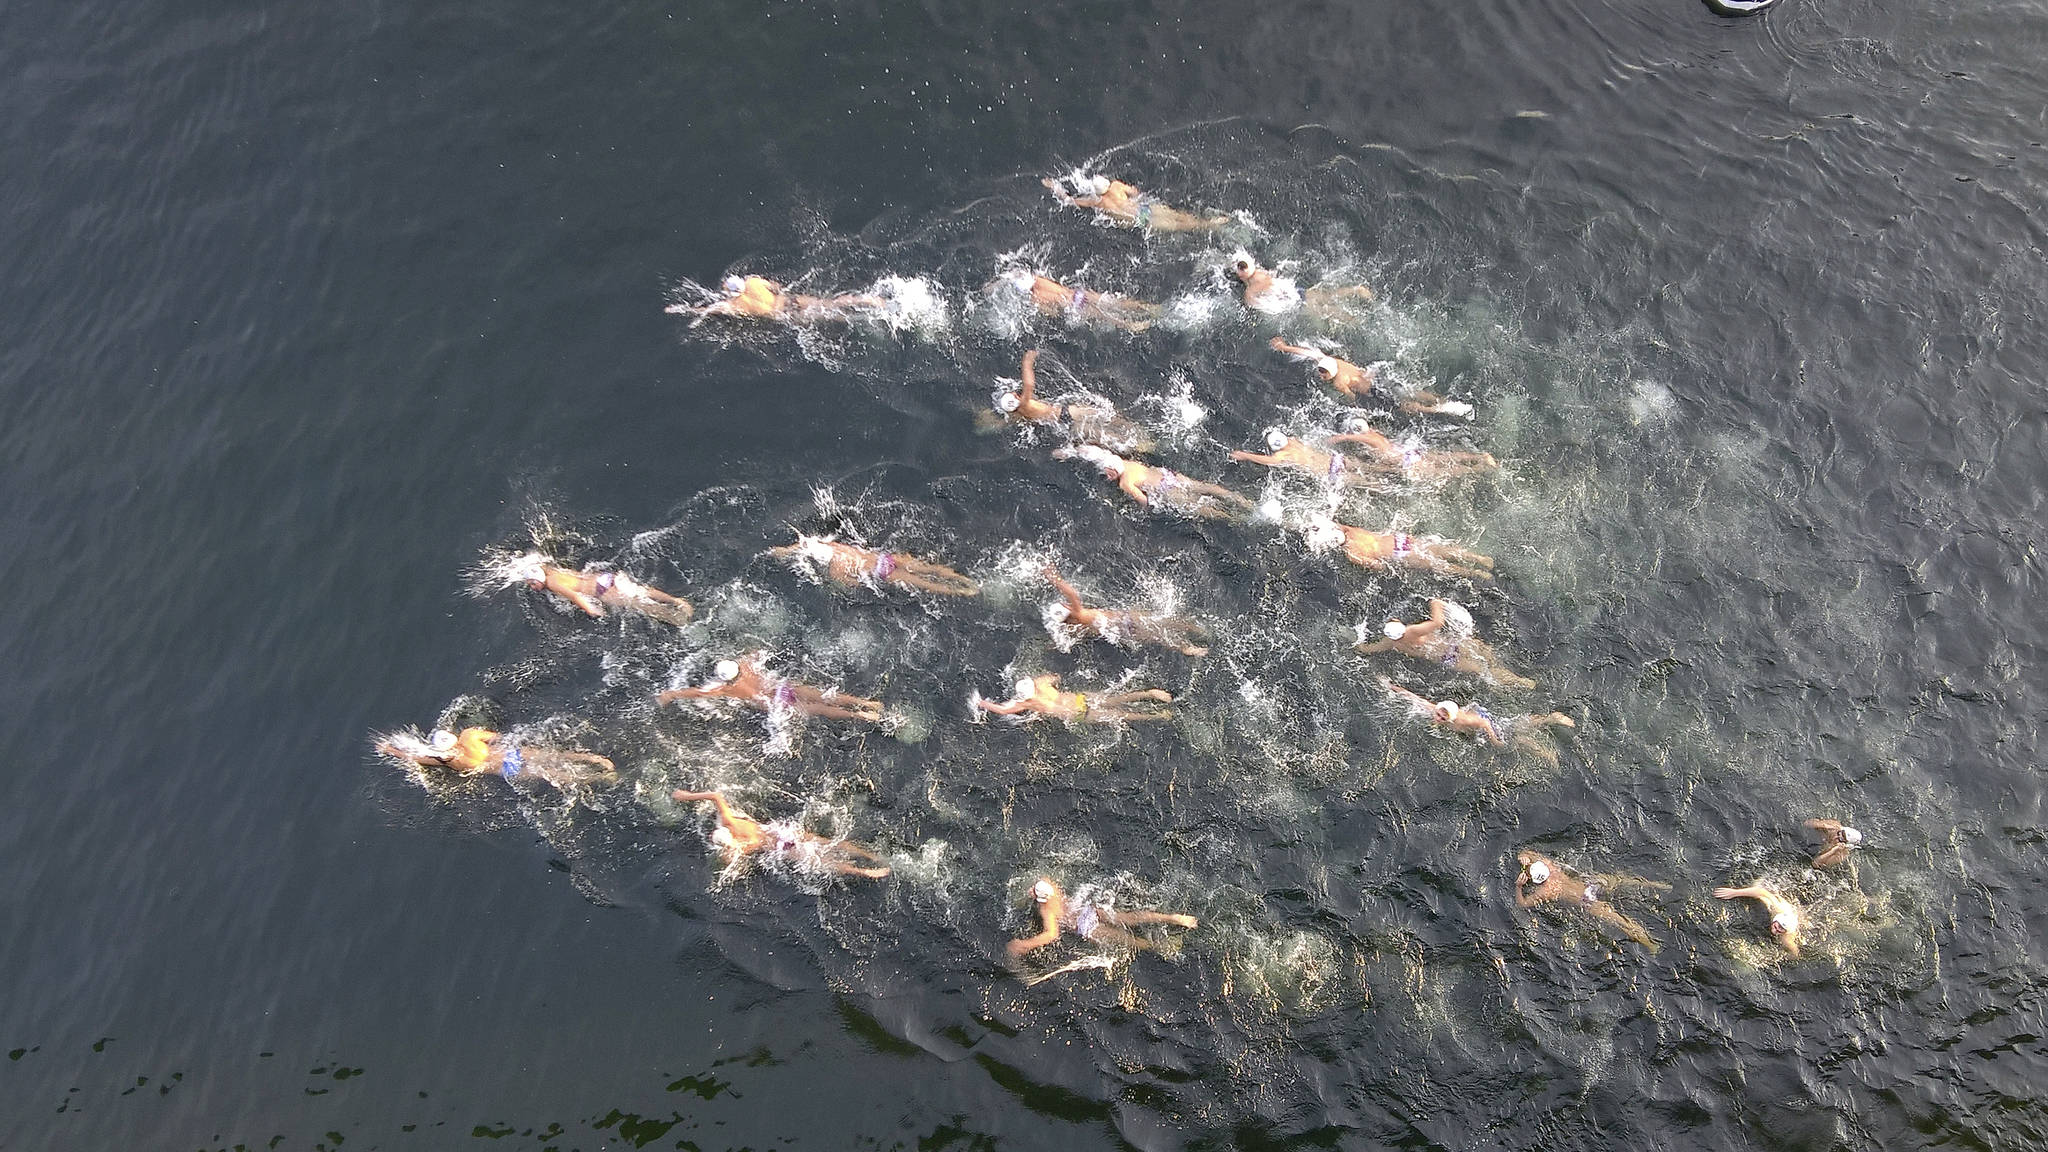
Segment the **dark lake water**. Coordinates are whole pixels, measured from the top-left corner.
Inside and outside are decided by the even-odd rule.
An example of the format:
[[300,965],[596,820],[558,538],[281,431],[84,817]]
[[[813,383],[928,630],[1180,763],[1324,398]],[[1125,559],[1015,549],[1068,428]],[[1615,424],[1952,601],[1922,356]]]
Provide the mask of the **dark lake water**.
[[[0,327],[5,802],[0,821],[0,1148],[2033,1148],[2048,1138],[2048,825],[2038,767],[2041,574],[2048,20],[2037,5],[1907,6],[1791,0],[1758,19],[1722,21],[1697,2],[1187,4],[171,5],[84,3],[0,9],[0,243],[10,267]],[[1342,411],[1264,342],[1308,331],[1237,308],[1220,271],[1238,244],[1301,275],[1369,280],[1382,301],[1335,339],[1477,405],[1470,425],[1394,423],[1503,461],[1498,479],[1351,501],[1344,518],[1472,541],[1501,560],[1498,589],[1350,571],[1271,522],[1204,526],[1143,514],[1040,442],[983,427],[992,389],[1037,345],[1049,389],[1097,393],[1152,427],[1171,466],[1304,512],[1316,492],[1225,459],[1267,429],[1333,428]],[[453,711],[607,752],[623,783],[574,801],[485,782],[424,787],[370,753],[370,737]],[[1001,962],[1039,873],[1199,914],[1204,925],[1156,954],[1027,986]],[[782,756],[752,717],[651,709],[651,697],[746,645],[892,707],[888,732],[809,727]],[[663,306],[736,270],[837,290],[914,277],[944,305],[901,328],[689,328]],[[897,874],[852,886],[760,871],[725,879],[679,786],[731,788],[752,808],[882,843]],[[480,556],[536,537],[695,599],[704,620],[679,634],[474,585]],[[824,590],[757,556],[795,525],[949,558],[988,586],[971,605]],[[1104,600],[1167,596],[1219,624],[1209,658],[1054,644],[1031,572],[1053,555]],[[1355,626],[1417,613],[1430,593],[1456,595],[1540,689],[1519,697],[1348,650]],[[968,699],[1044,669],[1084,687],[1134,674],[1181,696],[1173,723],[1131,732],[969,723]],[[1436,738],[1381,698],[1377,675],[1577,718],[1554,763]],[[1513,901],[1517,849],[1673,886],[1627,906],[1663,945],[1655,954]],[[1244,213],[1221,239],[1137,235],[1055,207],[1037,180],[1079,168],[1132,178],[1170,201]],[[1139,336],[1025,322],[987,287],[1007,260],[1172,306]],[[1708,895],[1763,876],[1805,903],[1813,937],[1799,961],[1778,954],[1758,912]],[[1809,872],[1799,821],[1840,815],[1869,835],[1847,870]]]

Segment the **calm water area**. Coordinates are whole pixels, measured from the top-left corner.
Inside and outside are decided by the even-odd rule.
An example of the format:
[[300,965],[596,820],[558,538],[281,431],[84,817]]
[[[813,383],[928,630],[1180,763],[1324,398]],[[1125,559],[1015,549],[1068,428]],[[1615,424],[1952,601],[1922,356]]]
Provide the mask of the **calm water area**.
[[[2023,1149],[2048,1144],[2048,821],[2039,766],[2048,273],[2048,11],[2035,3],[1788,0],[1756,19],[1722,20],[1694,0],[1003,4],[852,0],[568,4],[81,0],[0,6],[0,483],[0,767],[0,1149],[684,1148]],[[1418,445],[1496,455],[1497,477],[1342,497],[1226,455],[1341,424],[1350,409],[1266,342],[1312,336],[1474,405],[1471,421],[1383,420]],[[1153,516],[989,410],[1030,346],[1045,390],[1109,401],[1158,437],[1157,460],[1260,501],[1247,525]],[[414,775],[372,754],[373,734],[459,718],[611,755],[621,782],[583,795]],[[1037,875],[1202,919],[1135,957],[1029,984],[1004,963]],[[878,845],[895,875],[833,884],[764,867],[723,876],[703,812],[668,795],[722,787],[755,811]],[[651,702],[749,647],[803,678],[883,699],[890,722],[765,734],[758,716]],[[759,554],[796,528],[947,559],[984,585],[964,603],[820,586]],[[690,597],[699,619],[680,631],[490,585],[480,560],[537,543]],[[1118,728],[971,721],[970,700],[1044,671],[1173,692],[1171,722]],[[831,293],[890,285],[892,323],[697,325],[663,310],[737,271]],[[1514,693],[1350,645],[1435,594],[1458,599],[1535,689]],[[1209,656],[1073,642],[1043,618],[1052,559],[1100,601],[1169,604],[1212,624]],[[1499,560],[1498,585],[1365,572],[1303,546],[1304,515],[1467,542]],[[1658,948],[1514,900],[1518,850],[1663,884],[1625,904]],[[1564,710],[1578,725],[1532,754],[1447,739],[1385,699],[1379,676],[1513,713]],[[1081,171],[1129,178],[1168,203],[1236,214],[1215,236],[1146,235],[1055,204],[1039,178]],[[1301,278],[1372,284],[1378,303],[1341,326],[1247,314],[1223,272],[1238,247]],[[1138,334],[1024,316],[997,276],[1013,265],[1165,306]],[[1774,948],[1758,907],[1709,895],[1762,877],[1806,908],[1805,954]],[[1838,816],[1868,837],[1844,868],[1813,871],[1801,820]],[[1025,975],[1089,954],[1065,941]]]

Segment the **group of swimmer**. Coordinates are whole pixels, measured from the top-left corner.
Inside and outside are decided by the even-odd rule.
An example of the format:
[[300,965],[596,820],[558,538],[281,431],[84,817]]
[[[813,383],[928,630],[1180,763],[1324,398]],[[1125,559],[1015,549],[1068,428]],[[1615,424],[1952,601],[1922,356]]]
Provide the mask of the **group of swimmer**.
[[[1050,455],[1091,465],[1140,508],[1208,521],[1249,523],[1258,509],[1243,493],[1149,462],[1158,446],[1148,431],[1103,403],[1041,398],[1038,391],[1038,348],[1023,352],[1018,387],[995,398],[998,421],[1043,428],[1064,441]],[[1395,483],[1443,484],[1498,469],[1490,453],[1433,450],[1389,436],[1360,411],[1339,431],[1303,439],[1276,428],[1265,433],[1266,452],[1232,451],[1231,461],[1302,474],[1334,490],[1386,490]],[[573,789],[616,781],[613,761],[593,753],[537,747],[487,728],[382,736],[378,751],[416,766]],[[884,857],[867,845],[808,832],[797,820],[756,821],[720,792],[677,789],[675,803],[710,803],[718,823],[710,839],[731,868],[752,857],[835,875],[879,879],[891,874]],[[659,692],[654,705],[723,701],[762,713],[874,724],[886,722],[883,702],[803,683],[769,667],[769,653],[755,650],[719,659],[708,683]],[[1507,691],[1529,692],[1538,686],[1479,637],[1470,611],[1450,599],[1431,598],[1427,619],[1386,621],[1375,641],[1361,636],[1354,650],[1365,657],[1386,653]],[[979,596],[977,581],[935,560],[801,532],[796,541],[764,552],[841,587],[894,588],[941,597]],[[1310,551],[1340,553],[1350,564],[1379,573],[1413,572],[1491,584],[1495,559],[1452,541],[1342,523],[1315,512],[1296,525]],[[680,628],[695,616],[690,602],[607,567],[570,568],[530,551],[496,564],[505,579],[559,598],[592,618],[621,610]],[[1194,916],[1124,907],[1086,887],[1074,896],[1044,875],[1030,888],[1040,931],[1008,944],[1010,958],[1019,959],[1070,932],[1113,949],[1136,950],[1150,943],[1136,928],[1197,928]],[[1172,694],[1151,687],[1093,693],[1066,690],[1055,673],[1020,678],[1007,701],[971,700],[976,714],[1082,723],[1133,723],[1171,719]],[[804,294],[757,275],[733,275],[715,300],[669,307],[698,325],[711,321],[841,322],[891,306],[881,293]],[[1119,645],[1159,647],[1198,659],[1209,652],[1202,622],[1138,609],[1093,606],[1050,564],[1041,573],[1058,595],[1060,625],[1074,634]],[[1517,905],[1576,909],[1654,951],[1655,939],[1608,900],[1630,890],[1669,887],[1629,876],[1580,876],[1558,860],[1523,849],[1515,887]],[[1382,675],[1385,695],[1448,734],[1556,760],[1544,730],[1576,726],[1564,711],[1496,715],[1479,703],[1435,700]],[[1393,381],[1383,364],[1354,365],[1326,344],[1294,343],[1275,335],[1272,350],[1313,365],[1316,378],[1352,402],[1382,401],[1406,416],[1468,420],[1472,405]],[[1155,233],[1216,233],[1234,217],[1176,209],[1122,181],[1094,177],[1043,181],[1061,205],[1094,211],[1110,224]],[[1245,309],[1263,315],[1335,320],[1373,305],[1376,296],[1366,284],[1317,284],[1306,289],[1240,250],[1227,263]],[[1163,315],[1158,304],[1070,286],[1022,266],[997,277],[1040,314],[1070,323],[1143,332]],[[1802,924],[1799,906],[1757,882],[1713,891],[1719,899],[1755,898],[1771,913],[1770,933],[1797,956]],[[1832,819],[1806,823],[1824,842],[1814,867],[1840,865],[1863,837]]]

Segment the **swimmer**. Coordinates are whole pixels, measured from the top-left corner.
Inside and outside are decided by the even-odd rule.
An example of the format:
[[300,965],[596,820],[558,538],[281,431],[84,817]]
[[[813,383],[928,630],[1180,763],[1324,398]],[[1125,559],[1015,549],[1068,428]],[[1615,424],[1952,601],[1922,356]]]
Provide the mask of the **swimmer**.
[[1032,894],[1041,928],[1034,936],[1009,941],[1006,948],[1013,961],[1056,941],[1063,930],[1073,932],[1085,939],[1111,947],[1134,951],[1153,946],[1150,942],[1124,929],[1151,924],[1166,924],[1189,929],[1198,928],[1199,920],[1189,915],[1138,910],[1119,910],[1104,903],[1069,899],[1064,891],[1050,878],[1042,877],[1033,885]]
[[1305,473],[1331,484],[1355,487],[1379,487],[1379,481],[1374,474],[1391,471],[1384,466],[1367,464],[1339,453],[1318,449],[1299,439],[1288,436],[1279,429],[1268,429],[1265,436],[1270,453],[1265,455],[1244,451],[1233,451],[1228,455],[1232,461],[1256,463],[1268,467],[1289,469]]
[[1365,447],[1383,467],[1423,481],[1439,481],[1496,470],[1499,464],[1491,454],[1480,453],[1429,451],[1416,446],[1400,444],[1372,428],[1363,417],[1355,417],[1347,422],[1350,430],[1326,439],[1325,445],[1358,444]]
[[1324,319],[1338,318],[1353,305],[1370,305],[1375,299],[1374,291],[1363,285],[1317,286],[1301,291],[1292,277],[1283,277],[1261,266],[1247,253],[1241,250],[1232,257],[1230,272],[1243,284],[1242,299],[1246,307],[1265,314],[1281,314],[1305,307],[1310,313]]
[[694,614],[694,607],[687,601],[638,582],[623,573],[610,570],[574,571],[549,563],[546,557],[537,552],[529,552],[511,561],[511,570],[531,587],[560,596],[592,617],[603,617],[605,605],[637,612],[653,619],[680,627],[688,622]]
[[937,595],[972,596],[980,594],[979,584],[955,570],[902,553],[871,550],[825,537],[815,537],[800,533],[794,544],[767,549],[768,555],[790,559],[794,565],[807,566],[842,586],[894,584]]
[[424,741],[412,733],[395,734],[378,741],[377,752],[423,767],[445,767],[464,777],[485,774],[498,774],[511,783],[535,777],[561,789],[617,780],[616,768],[612,760],[595,754],[529,746],[488,729],[470,726],[459,733],[440,728]]
[[1400,532],[1374,532],[1337,522],[1317,513],[1302,531],[1311,550],[1321,552],[1341,547],[1346,558],[1358,566],[1384,572],[1398,566],[1417,570],[1439,572],[1478,581],[1492,581],[1494,561],[1489,557],[1432,537],[1414,537]]
[[842,874],[878,879],[889,876],[891,869],[879,863],[883,858],[865,846],[850,841],[834,840],[811,833],[790,822],[774,822],[765,827],[734,807],[718,792],[694,792],[678,789],[671,793],[677,803],[709,801],[715,806],[720,827],[712,834],[712,842],[726,855],[728,867],[748,855],[763,853],[793,865],[823,867]]
[[1831,867],[1846,860],[1851,851],[1862,844],[1863,836],[1859,830],[1844,825],[1833,819],[1815,818],[1804,821],[1804,827],[1817,835],[1825,847],[1811,862],[1813,868]]
[[[1352,399],[1361,401],[1378,395],[1380,390],[1379,365],[1361,367],[1312,347],[1292,345],[1277,336],[1270,341],[1271,347],[1294,358],[1315,364],[1317,377]],[[1430,414],[1464,418],[1472,416],[1472,405],[1463,402],[1447,400],[1429,391],[1416,389],[1407,391],[1398,401],[1400,411],[1410,415]]]
[[1047,316],[1064,318],[1074,322],[1103,322],[1136,334],[1145,331],[1163,312],[1158,305],[1114,294],[1071,288],[1026,269],[1014,268],[1001,274],[999,281],[1015,291],[1027,294],[1039,312]]
[[884,717],[881,701],[849,696],[803,684],[764,669],[768,654],[759,650],[748,653],[738,660],[722,660],[715,666],[713,682],[701,687],[671,689],[656,696],[657,708],[676,701],[721,698],[736,701],[760,712],[783,710],[827,719],[856,720],[878,724]]
[[1655,954],[1660,947],[1643,927],[1615,909],[1605,896],[1628,885],[1667,890],[1669,886],[1630,877],[1596,877],[1589,881],[1581,881],[1559,862],[1528,850],[1517,853],[1522,869],[1516,880],[1516,902],[1522,908],[1532,908],[1540,904],[1555,904],[1561,908],[1576,908],[1614,927]]
[[1064,599],[1065,623],[1080,631],[1117,644],[1151,645],[1169,648],[1188,656],[1198,658],[1207,654],[1208,648],[1192,643],[1203,629],[1196,621],[1125,609],[1088,608],[1074,586],[1062,578],[1055,567],[1047,565],[1042,572]]
[[1013,716],[1030,713],[1073,722],[1092,722],[1147,721],[1172,719],[1173,713],[1170,709],[1148,707],[1153,703],[1170,703],[1174,700],[1170,693],[1155,689],[1127,691],[1096,695],[1060,691],[1060,675],[1049,674],[1017,680],[1013,688],[1013,700],[1000,704],[978,699],[974,703],[979,709],[996,715]]
[[1079,445],[1055,450],[1052,454],[1057,459],[1080,459],[1095,466],[1133,500],[1152,511],[1171,511],[1203,519],[1238,520],[1248,517],[1254,509],[1253,502],[1242,495],[1217,485],[1192,480],[1168,469],[1137,463],[1093,445]]
[[1762,884],[1758,883],[1744,887],[1719,887],[1712,894],[1718,899],[1752,898],[1758,900],[1771,914],[1770,931],[1780,944],[1797,959],[1799,952],[1802,917],[1799,907]]
[[1040,351],[1034,349],[1024,352],[1021,368],[1021,385],[1017,393],[1004,393],[997,397],[994,407],[1006,423],[1026,422],[1046,425],[1064,431],[1073,442],[1092,444],[1117,453],[1148,454],[1156,447],[1153,438],[1141,428],[1109,408],[1071,403],[1049,403],[1036,398],[1035,363]]
[[1473,637],[1474,625],[1470,613],[1461,606],[1436,598],[1430,599],[1430,618],[1413,624],[1390,618],[1381,628],[1383,639],[1367,643],[1362,637],[1353,649],[1364,656],[1390,650],[1417,661],[1437,665],[1449,671],[1474,676],[1498,686],[1525,691],[1535,687],[1535,680],[1516,674],[1504,666],[1492,646]]
[[1454,734],[1474,736],[1496,747],[1511,745],[1555,764],[1557,752],[1540,741],[1539,734],[1547,727],[1576,727],[1575,720],[1561,712],[1504,717],[1496,717],[1480,705],[1461,705],[1449,700],[1434,702],[1404,687],[1383,679],[1382,686],[1389,694],[1426,714],[1432,723]]
[[692,328],[713,316],[753,319],[782,319],[798,322],[845,319],[849,313],[887,309],[888,301],[876,295],[856,293],[822,297],[791,293],[782,284],[754,275],[741,276],[733,275],[725,278],[721,287],[726,294],[724,298],[704,305],[672,304],[665,310],[668,314],[693,315]]
[[1070,194],[1059,179],[1045,178],[1042,183],[1062,205],[1095,209],[1121,226],[1142,228],[1154,232],[1216,231],[1230,221],[1228,216],[1199,216],[1171,208],[1126,182],[1099,177],[1075,179],[1076,194]]

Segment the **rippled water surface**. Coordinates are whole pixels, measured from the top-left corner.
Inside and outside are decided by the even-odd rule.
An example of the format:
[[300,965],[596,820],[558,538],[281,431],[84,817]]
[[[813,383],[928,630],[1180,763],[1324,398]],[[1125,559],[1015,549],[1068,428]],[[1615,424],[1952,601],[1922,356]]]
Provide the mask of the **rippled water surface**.
[[[7,726],[0,1147],[665,1147],[2024,1148],[2048,1139],[2042,791],[2035,766],[2043,410],[2048,18],[2024,4],[1925,9],[1789,0],[1759,19],[1721,21],[1697,3],[983,6],[708,2],[670,7],[22,6],[0,14],[0,235],[14,271],[0,318]],[[1266,341],[1314,337],[1476,406],[1471,422],[1380,417],[1418,447],[1494,453],[1496,477],[1346,493],[1228,459],[1231,450],[1342,427],[1350,409]],[[988,410],[1034,346],[1042,392],[1107,402],[1145,426],[1162,463],[1260,502],[1244,525],[1153,516]],[[370,754],[370,732],[469,719],[616,758],[620,784],[575,796],[406,773]],[[1094,951],[1066,940],[1017,973],[1004,963],[1036,877],[1202,919],[1144,954],[1029,981]],[[719,866],[706,815],[667,794],[722,787],[756,813],[876,845],[895,870],[879,883]],[[882,728],[784,724],[652,698],[753,647],[785,671],[887,703]],[[578,613],[490,578],[488,557],[539,544],[691,597],[700,617],[684,630]],[[734,271],[896,298],[889,324],[697,326],[662,310]],[[944,559],[982,582],[971,602],[832,588],[761,554],[796,529]],[[1173,720],[1121,728],[974,721],[970,702],[1040,672],[1175,694]],[[1432,594],[1458,599],[1534,689],[1522,693],[1349,647],[1390,615],[1418,619]],[[1302,542],[1315,514],[1465,542],[1498,559],[1498,585],[1365,573]],[[1048,561],[1102,602],[1151,605],[1208,622],[1207,657],[1075,641],[1049,613]],[[1516,851],[1671,886],[1616,897],[1660,947],[1623,942],[1586,918],[1515,907]],[[1053,204],[1038,180],[1096,171],[1235,217],[1219,236],[1146,236]],[[1496,752],[1436,735],[1379,689],[1380,676],[1512,714],[1563,709],[1578,727],[1534,748]],[[1369,282],[1379,303],[1329,324],[1247,314],[1222,272],[1240,246],[1308,283]],[[1139,335],[1026,316],[996,279],[1014,264],[1165,307]],[[1805,955],[1784,957],[1756,911],[1709,895],[1762,877],[1805,905]],[[1849,819],[1869,838],[1843,870],[1811,871],[1800,821]]]

